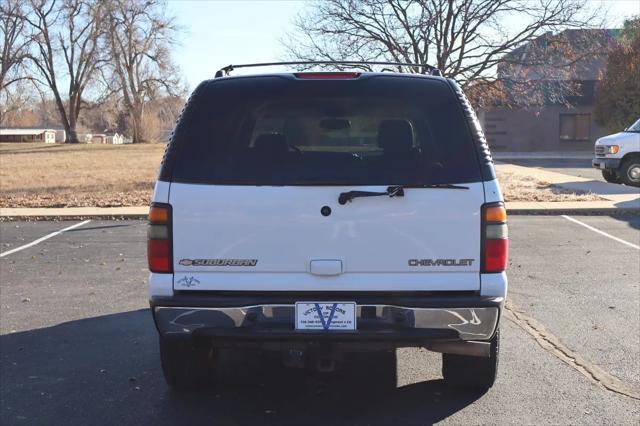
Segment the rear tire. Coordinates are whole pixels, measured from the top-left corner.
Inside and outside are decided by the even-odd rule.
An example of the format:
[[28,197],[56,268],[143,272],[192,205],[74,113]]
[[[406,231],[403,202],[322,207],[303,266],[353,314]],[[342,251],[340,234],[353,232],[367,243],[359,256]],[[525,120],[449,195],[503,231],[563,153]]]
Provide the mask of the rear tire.
[[625,184],[629,186],[640,187],[640,156],[635,156],[625,159],[622,164],[620,169],[620,173],[622,180]]
[[614,171],[608,170],[602,170],[602,175],[604,179],[606,182],[619,184],[622,183],[622,180],[618,174]]
[[211,345],[199,344],[189,339],[185,339],[169,338],[160,336],[160,347],[161,363],[164,376],[167,383],[172,389],[178,392],[186,392],[208,387],[213,384],[214,366],[214,352]]
[[464,388],[487,389],[493,386],[497,375],[499,360],[499,329],[497,329],[495,335],[491,341],[490,358],[451,354],[443,354],[443,360],[442,373],[446,384],[452,387]]

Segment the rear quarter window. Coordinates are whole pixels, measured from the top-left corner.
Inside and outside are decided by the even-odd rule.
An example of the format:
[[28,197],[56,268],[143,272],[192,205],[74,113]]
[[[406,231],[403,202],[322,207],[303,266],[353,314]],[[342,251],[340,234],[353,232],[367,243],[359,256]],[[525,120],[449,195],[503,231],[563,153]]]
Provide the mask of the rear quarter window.
[[166,162],[162,173],[175,182],[238,185],[414,185],[473,182],[482,180],[476,150],[458,99],[446,81],[421,77],[366,75],[357,79],[339,80],[301,80],[286,76],[243,77],[208,81],[196,89],[176,127],[169,151],[170,161]]

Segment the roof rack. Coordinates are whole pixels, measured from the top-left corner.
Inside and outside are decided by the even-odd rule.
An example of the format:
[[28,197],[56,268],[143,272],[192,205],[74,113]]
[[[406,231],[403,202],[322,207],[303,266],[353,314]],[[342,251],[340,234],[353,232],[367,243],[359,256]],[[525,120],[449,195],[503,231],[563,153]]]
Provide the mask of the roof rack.
[[251,64],[229,65],[222,68],[215,73],[215,78],[217,78],[229,75],[234,69],[241,68],[258,67],[284,65],[382,65],[401,66],[422,67],[429,71],[430,75],[439,76],[443,76],[439,69],[431,65],[425,64],[406,63],[400,62],[379,62],[357,61],[290,61],[288,62],[279,62],[257,63]]

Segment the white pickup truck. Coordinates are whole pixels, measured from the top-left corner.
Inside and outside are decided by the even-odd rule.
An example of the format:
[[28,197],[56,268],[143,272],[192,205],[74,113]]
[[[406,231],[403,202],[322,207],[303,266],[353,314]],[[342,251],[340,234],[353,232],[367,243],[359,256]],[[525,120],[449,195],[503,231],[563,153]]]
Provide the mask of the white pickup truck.
[[623,131],[618,133],[606,136],[597,140],[595,144],[595,157],[592,162],[593,167],[602,170],[602,175],[607,182],[616,183],[623,183],[630,186],[640,187],[640,118],[635,123]]

